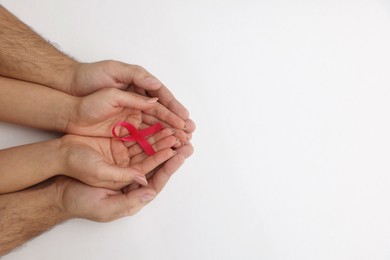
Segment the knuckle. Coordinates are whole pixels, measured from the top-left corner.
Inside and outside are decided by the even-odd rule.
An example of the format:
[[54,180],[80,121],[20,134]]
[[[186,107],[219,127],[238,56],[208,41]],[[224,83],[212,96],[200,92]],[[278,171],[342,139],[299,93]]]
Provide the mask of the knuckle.
[[119,62],[111,59],[107,60],[104,61],[105,65],[109,68],[112,68],[117,66]]
[[139,73],[145,73],[145,69],[141,66],[139,65],[130,65],[132,70],[136,73],[138,74]]
[[101,167],[97,167],[96,171],[95,172],[94,176],[92,176],[92,178],[98,181],[103,181],[105,178],[105,170]]
[[119,90],[115,88],[106,88],[104,89],[106,93],[106,94],[110,96],[114,96],[117,95]]
[[126,175],[122,172],[120,173],[116,173],[114,176],[114,180],[112,182],[113,187],[115,187],[117,184],[117,182],[122,182],[126,180]]
[[109,222],[113,220],[113,218],[107,215],[108,214],[102,211],[100,211],[95,215],[95,219],[93,219],[97,222],[105,223]]
[[136,214],[140,209],[134,205],[128,205],[126,212],[127,217],[128,216],[132,216]]

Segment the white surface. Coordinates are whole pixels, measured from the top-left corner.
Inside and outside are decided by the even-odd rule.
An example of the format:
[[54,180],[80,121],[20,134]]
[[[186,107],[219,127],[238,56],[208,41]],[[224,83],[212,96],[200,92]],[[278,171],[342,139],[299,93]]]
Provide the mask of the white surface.
[[[282,1],[178,1],[100,1],[2,0],[3,4],[43,35],[60,46],[62,50],[85,62],[111,58],[142,65],[159,77],[190,110],[198,128],[193,140],[196,152],[172,179],[160,196],[136,216],[107,224],[100,224],[79,220],[70,221],[35,239],[18,251],[2,258],[6,260],[27,259],[135,259],[141,260],[162,259],[167,260],[232,259],[317,259],[390,259],[390,126],[389,121],[390,101],[390,2],[375,0]],[[43,133],[23,129],[13,132],[13,126],[0,125],[1,133],[28,142],[50,137]],[[8,138],[1,140],[1,147],[12,145]]]

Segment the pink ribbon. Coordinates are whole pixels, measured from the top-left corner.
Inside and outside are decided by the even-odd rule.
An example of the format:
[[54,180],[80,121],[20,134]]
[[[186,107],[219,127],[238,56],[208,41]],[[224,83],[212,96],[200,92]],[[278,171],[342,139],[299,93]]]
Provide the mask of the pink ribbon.
[[[118,122],[112,129],[112,133],[114,137],[121,140],[122,141],[127,142],[131,142],[136,141],[141,147],[145,152],[148,156],[155,154],[156,152],[153,148],[152,146],[146,139],[159,131],[164,128],[160,123],[157,123],[145,129],[141,130],[137,130],[132,124],[125,122]],[[124,137],[120,137],[116,134],[115,129],[119,126],[126,128],[129,133],[129,135]]]

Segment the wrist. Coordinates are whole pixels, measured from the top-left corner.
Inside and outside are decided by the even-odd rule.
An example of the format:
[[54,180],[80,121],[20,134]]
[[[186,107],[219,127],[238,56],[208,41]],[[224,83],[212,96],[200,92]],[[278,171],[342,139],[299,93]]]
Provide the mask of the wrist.
[[66,148],[65,150],[63,144],[62,140],[62,136],[61,138],[54,139],[46,142],[47,147],[46,149],[46,153],[49,157],[45,159],[46,162],[50,162],[46,165],[46,171],[48,174],[46,177],[46,179],[59,175],[65,174],[66,170],[66,162],[65,164],[66,156]]
[[80,137],[76,135],[69,134],[65,135],[59,139],[60,145],[58,151],[58,156],[60,161],[57,166],[60,171],[58,172],[64,176],[77,179],[77,176],[75,176],[75,168],[74,166],[79,164],[80,158],[77,151],[79,147],[80,143],[79,139]]
[[80,66],[83,64],[74,60],[70,59],[68,64],[65,66],[63,71],[62,72],[62,76],[60,80],[59,86],[61,91],[73,96],[76,96],[74,89],[75,79]]
[[62,103],[62,110],[60,113],[59,122],[58,124],[60,127],[59,131],[65,133],[73,133],[73,129],[75,124],[75,120],[77,120],[78,116],[78,112],[81,100],[81,98],[70,95],[67,95],[66,99]]
[[73,218],[74,216],[66,209],[64,201],[65,201],[65,192],[66,188],[71,181],[72,180],[67,177],[60,176],[55,178],[51,188],[52,188],[52,192],[53,196],[52,195],[53,204],[55,207],[59,215],[65,220],[67,220]]
[[69,59],[62,69],[61,74],[62,75],[59,79],[59,83],[57,83],[60,90],[70,95],[73,95],[72,90],[72,86],[75,76],[77,70],[80,64],[80,63],[74,60],[69,58]]
[[66,93],[73,96],[84,96],[79,94],[81,93],[77,93],[77,85],[79,85],[78,78],[85,73],[82,72],[82,70],[86,63],[79,62],[75,62],[72,66],[71,72],[70,70],[68,73],[68,75],[66,89]]

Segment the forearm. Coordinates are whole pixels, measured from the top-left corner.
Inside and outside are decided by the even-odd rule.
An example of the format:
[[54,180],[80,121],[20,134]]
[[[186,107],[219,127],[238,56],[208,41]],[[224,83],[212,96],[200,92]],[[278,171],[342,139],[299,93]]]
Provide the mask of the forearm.
[[68,92],[69,85],[72,80],[74,69],[78,63],[58,50],[36,33],[29,27],[22,22],[0,5],[0,75],[17,79],[33,82],[54,88],[61,91]]
[[75,108],[76,104],[78,98],[69,95],[43,86],[27,82],[1,77],[0,78],[0,120],[12,123],[38,128],[62,132],[66,130],[71,110]]
[[62,151],[60,138],[48,141],[31,144],[0,150],[0,194],[12,192],[24,189],[47,179],[62,172],[64,168],[63,164],[65,156]]
[[36,236],[49,229],[55,225],[68,219],[69,217],[62,209],[60,205],[57,190],[55,184],[49,183],[45,183],[23,191],[2,195],[0,197],[0,256],[7,254],[8,252],[24,243],[28,240]]

